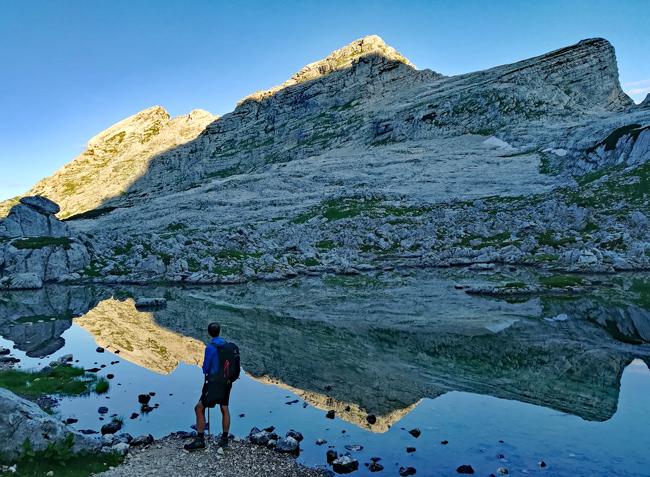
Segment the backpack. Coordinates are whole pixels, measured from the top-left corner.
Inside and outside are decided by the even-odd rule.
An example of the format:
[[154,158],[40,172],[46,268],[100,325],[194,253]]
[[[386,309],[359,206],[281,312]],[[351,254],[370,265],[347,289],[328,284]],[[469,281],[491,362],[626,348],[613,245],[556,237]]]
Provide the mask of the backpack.
[[230,381],[231,383],[237,380],[240,376],[241,369],[240,366],[240,354],[238,346],[235,343],[227,342],[222,345],[218,346],[211,344],[216,347],[219,359],[219,366],[216,373],[219,381],[225,382]]

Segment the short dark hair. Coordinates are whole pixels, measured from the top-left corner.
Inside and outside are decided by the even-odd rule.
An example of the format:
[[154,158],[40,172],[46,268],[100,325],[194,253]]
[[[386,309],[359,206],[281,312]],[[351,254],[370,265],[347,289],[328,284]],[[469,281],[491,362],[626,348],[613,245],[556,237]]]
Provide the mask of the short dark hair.
[[220,332],[220,325],[216,323],[210,323],[208,326],[208,332],[210,336],[214,338],[219,336]]

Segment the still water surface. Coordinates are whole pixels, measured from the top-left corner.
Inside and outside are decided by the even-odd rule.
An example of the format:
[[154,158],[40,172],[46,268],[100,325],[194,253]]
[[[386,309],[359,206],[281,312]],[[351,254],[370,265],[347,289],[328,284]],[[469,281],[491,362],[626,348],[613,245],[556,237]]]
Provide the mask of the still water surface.
[[[644,307],[643,294],[636,293],[644,276],[618,277],[612,286],[570,299],[529,298],[513,303],[467,295],[453,285],[478,283],[495,277],[443,273],[406,275],[388,274],[337,279],[306,279],[274,284],[253,284],[223,288],[49,287],[39,292],[0,293],[0,346],[11,347],[23,368],[36,369],[69,352],[85,369],[103,366],[99,375],[115,374],[107,395],[63,399],[57,409],[61,418],[76,417],[76,429],[99,429],[104,422],[96,410],[102,405],[125,420],[124,430],[135,436],[148,432],[158,438],[172,431],[189,430],[202,381],[200,366],[208,322],[220,321],[224,337],[239,343],[245,374],[231,392],[232,434],[244,438],[252,427],[274,426],[280,435],[293,428],[304,434],[299,462],[325,467],[325,451],[331,446],[341,453],[350,452],[361,464],[358,475],[371,474],[362,464],[380,456],[385,475],[396,475],[400,466],[414,466],[420,475],[455,475],[458,465],[472,465],[477,475],[498,474],[497,468],[506,468],[511,475],[650,475],[650,426],[649,313]],[[132,298],[165,296],[169,302],[163,310],[137,311]],[[142,415],[136,396],[153,391],[152,403],[160,407]],[[365,422],[366,412],[375,412],[379,421],[372,427]],[[324,418],[329,408],[338,411],[334,421]],[[362,451],[346,451],[345,445],[362,445]],[[406,432],[414,428],[423,431],[418,439]],[[220,415],[211,415],[217,434]],[[328,444],[317,446],[316,439],[326,439]],[[107,348],[105,353],[96,353],[97,345]]]

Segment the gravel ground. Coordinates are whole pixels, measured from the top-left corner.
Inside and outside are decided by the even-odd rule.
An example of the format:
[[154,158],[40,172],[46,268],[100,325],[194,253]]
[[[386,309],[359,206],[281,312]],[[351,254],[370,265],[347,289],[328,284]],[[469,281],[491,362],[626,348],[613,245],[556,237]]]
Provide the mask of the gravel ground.
[[206,449],[191,452],[185,451],[183,445],[192,440],[180,438],[173,435],[163,438],[140,450],[131,448],[124,464],[97,475],[108,477],[131,477],[135,475],[162,475],[166,476],[207,475],[218,477],[256,477],[260,476],[305,477],[321,477],[334,475],[328,470],[307,468],[299,464],[292,458],[239,439],[233,440],[221,455],[218,451],[217,439],[206,436]]

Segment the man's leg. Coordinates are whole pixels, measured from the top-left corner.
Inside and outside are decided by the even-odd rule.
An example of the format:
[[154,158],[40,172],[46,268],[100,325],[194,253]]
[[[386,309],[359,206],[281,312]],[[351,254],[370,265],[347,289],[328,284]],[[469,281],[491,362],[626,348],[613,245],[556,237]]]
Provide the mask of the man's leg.
[[195,411],[197,424],[197,433],[198,435],[196,439],[190,443],[185,445],[184,448],[188,450],[194,450],[201,449],[205,448],[204,434],[206,422],[205,417],[205,407],[200,400],[195,407]]
[[228,445],[228,441],[230,422],[230,416],[229,409],[228,405],[220,405],[222,416],[222,434],[219,443],[220,446],[224,447]]
[[195,407],[196,420],[197,426],[197,432],[200,436],[204,435],[205,427],[206,427],[205,408],[200,400]]

